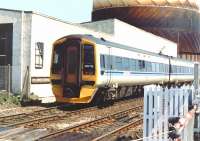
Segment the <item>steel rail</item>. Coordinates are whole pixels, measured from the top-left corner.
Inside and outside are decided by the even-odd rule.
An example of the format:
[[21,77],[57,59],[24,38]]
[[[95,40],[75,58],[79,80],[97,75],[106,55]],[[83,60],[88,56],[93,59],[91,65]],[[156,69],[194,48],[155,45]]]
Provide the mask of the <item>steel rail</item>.
[[[17,122],[10,124],[1,124],[2,121],[0,120],[1,127],[0,125],[0,127],[7,128],[18,126],[31,126],[39,123],[43,123],[51,121],[59,120],[72,116],[77,115],[83,113],[94,111],[98,109],[97,106],[93,106],[95,107],[91,107],[78,110],[74,111],[68,111],[64,113],[59,113],[48,116],[43,116],[42,118],[37,118],[35,119],[31,118],[31,120],[26,120],[25,122],[23,118],[23,121]],[[25,113],[14,115],[9,116],[1,117],[5,119],[8,117],[8,118],[12,118],[12,116],[16,117],[13,119],[8,119],[11,120],[15,120],[20,118],[27,117],[25,118],[32,116],[34,117],[34,115],[39,113],[41,112],[48,111],[52,111],[50,110],[55,109],[59,107],[57,106],[58,107],[54,107],[46,109],[38,110],[27,114]],[[118,105],[129,102],[138,102],[142,101],[143,98],[136,98],[138,99],[127,100],[119,102],[113,105]],[[38,115],[36,116],[38,117]],[[19,116],[21,117],[18,117]]]
[[125,132],[129,130],[130,128],[137,127],[137,126],[142,124],[143,123],[143,119],[141,118],[137,120],[123,126],[115,130],[103,135],[96,138],[91,141],[96,141],[105,140],[105,139],[110,137],[111,136],[115,136],[122,133],[123,132]]
[[[110,122],[114,122],[116,118],[118,118],[125,115],[126,114],[128,115],[129,113],[134,112],[138,110],[141,110],[143,108],[142,104],[141,106],[133,107],[134,108],[129,108],[129,109],[118,112],[116,112],[112,114],[99,118],[96,119],[91,121],[85,122],[84,123],[80,124],[70,127],[63,129],[60,130],[49,134],[42,137],[38,139],[38,141],[40,140],[44,140],[57,137],[57,136],[61,136],[65,134],[65,133],[77,131],[78,131],[82,129],[86,129],[84,128],[90,127],[94,125],[101,124],[106,122],[106,123]],[[137,116],[135,115],[139,116],[139,114],[134,115]]]
[[28,113],[23,112],[23,113],[11,115],[5,116],[0,116],[0,122],[1,122],[6,119],[15,118],[19,118],[20,117],[21,119],[21,116],[27,117],[25,116],[31,116],[31,115],[39,113],[53,110],[58,108],[61,106],[55,106],[57,107],[53,107],[44,109],[38,110]]
[[18,126],[29,126],[39,123],[43,123],[51,121],[53,121],[66,118],[71,116],[86,112],[94,110],[96,110],[96,108],[94,107],[90,107],[90,108],[78,110],[77,111],[73,111],[69,112],[69,111],[64,113],[51,115],[50,116],[46,116],[41,118],[34,119],[26,121],[24,121],[20,122],[7,125],[3,126],[0,127],[8,128]]

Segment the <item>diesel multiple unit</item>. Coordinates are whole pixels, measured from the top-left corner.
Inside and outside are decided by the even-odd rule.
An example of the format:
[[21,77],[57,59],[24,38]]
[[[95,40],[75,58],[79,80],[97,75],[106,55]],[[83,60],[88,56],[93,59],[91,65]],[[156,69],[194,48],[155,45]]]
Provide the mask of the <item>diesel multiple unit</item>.
[[78,103],[89,103],[95,100],[100,101],[111,99],[116,99],[132,95],[141,91],[144,85],[153,84],[178,84],[189,83],[193,80],[194,62],[183,60],[149,52],[132,47],[108,41],[103,38],[97,38],[91,35],[70,35],[55,41],[53,49],[51,72],[51,80],[53,92],[56,98],[57,102]]

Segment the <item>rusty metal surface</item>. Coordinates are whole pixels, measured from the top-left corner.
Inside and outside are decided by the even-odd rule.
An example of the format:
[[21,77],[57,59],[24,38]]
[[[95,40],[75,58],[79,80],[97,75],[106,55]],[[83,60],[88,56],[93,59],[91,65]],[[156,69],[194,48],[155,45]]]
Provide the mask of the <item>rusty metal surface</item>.
[[177,43],[178,47],[178,51],[180,55],[183,54],[194,54],[198,55],[200,52],[200,35],[199,33],[189,32],[178,31],[163,29],[156,28],[158,29],[152,28],[142,28],[145,30],[154,34],[168,39]]
[[199,11],[192,8],[184,8],[184,6],[180,7],[174,6],[159,6],[155,4],[153,5],[149,4],[148,6],[143,6],[139,5],[135,6],[126,6],[116,7],[112,6],[102,9],[94,9],[92,16],[93,21],[108,19],[112,18],[116,18],[132,25],[143,29],[154,34],[168,39],[177,43],[178,45],[178,51],[179,55],[186,54],[196,54],[196,55],[200,53],[200,16]]
[[147,5],[164,6],[170,6],[186,8],[194,9],[198,9],[199,7],[197,0],[94,0],[93,8],[96,10],[97,9],[99,9],[111,7],[117,7],[132,6],[142,5],[141,6]]

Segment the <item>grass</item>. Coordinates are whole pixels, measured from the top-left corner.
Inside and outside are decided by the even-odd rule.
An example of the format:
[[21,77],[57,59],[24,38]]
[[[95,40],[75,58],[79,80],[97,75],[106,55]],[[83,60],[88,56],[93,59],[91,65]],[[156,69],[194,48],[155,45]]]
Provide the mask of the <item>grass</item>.
[[20,95],[18,94],[11,94],[9,97],[7,92],[0,92],[0,105],[18,105],[19,107],[20,103]]

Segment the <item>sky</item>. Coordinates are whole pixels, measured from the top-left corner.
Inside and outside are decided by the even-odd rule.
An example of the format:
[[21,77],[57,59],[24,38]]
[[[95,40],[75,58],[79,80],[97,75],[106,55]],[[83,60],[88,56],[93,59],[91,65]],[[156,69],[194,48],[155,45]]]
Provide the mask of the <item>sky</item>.
[[91,14],[92,10],[93,0],[0,0],[0,8],[11,9],[29,11],[33,11],[37,12],[63,20],[69,22],[77,23],[89,21],[91,20]]

